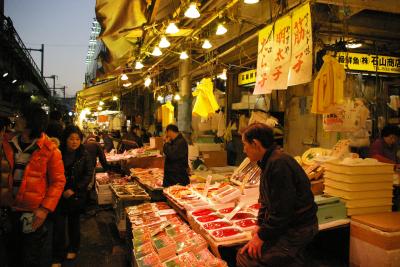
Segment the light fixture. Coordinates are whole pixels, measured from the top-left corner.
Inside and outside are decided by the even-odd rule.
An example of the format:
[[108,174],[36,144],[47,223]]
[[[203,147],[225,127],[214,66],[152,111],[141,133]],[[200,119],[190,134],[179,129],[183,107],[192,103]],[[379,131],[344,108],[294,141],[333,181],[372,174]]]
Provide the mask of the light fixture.
[[227,31],[226,27],[221,23],[219,23],[217,27],[216,34],[217,35],[222,35],[226,33]]
[[3,74],[3,78],[7,76],[8,76],[8,72],[7,72]]
[[190,3],[189,8],[185,11],[184,16],[185,14],[185,17],[196,19],[194,18],[199,18],[200,16],[200,14],[197,8],[197,7],[196,3],[192,3],[194,2]]
[[141,69],[145,66],[140,62],[142,61],[136,61],[135,65],[135,69]]
[[105,105],[104,104],[104,103],[101,99],[99,102],[100,107],[101,106]]
[[148,76],[147,76],[144,83],[145,87],[149,87],[152,81],[150,77]]
[[17,79],[14,79],[12,82],[12,84],[16,83],[17,81]]
[[113,101],[117,101],[118,99],[118,97],[117,96],[113,96],[112,99]]
[[358,48],[362,46],[362,43],[348,43],[344,46],[349,49],[354,49]]
[[217,76],[219,78],[223,80],[227,80],[227,74],[226,76],[227,70],[225,69],[223,69],[223,72]]
[[170,42],[168,40],[165,36],[162,36],[160,41],[159,46],[161,48],[166,48],[170,46]]
[[162,55],[162,52],[158,46],[154,47],[152,54],[152,55],[157,57]]
[[189,58],[189,57],[186,51],[182,51],[180,54],[180,59],[184,60]]
[[165,33],[168,34],[175,34],[179,32],[179,29],[174,22],[170,22],[166,29]]
[[208,39],[205,39],[203,44],[202,47],[204,49],[209,49],[213,46],[212,45]]
[[174,97],[174,100],[178,101],[182,99],[181,98],[179,94],[177,92]]
[[132,85],[133,84],[129,82],[122,85],[125,87],[128,87]]
[[70,111],[69,113],[68,111],[68,115],[71,116],[74,114]]
[[259,2],[259,0],[244,0],[244,3],[247,4],[255,4]]
[[128,77],[125,73],[121,75],[121,80],[125,80],[123,81],[128,80]]
[[162,102],[164,99],[160,94],[157,98],[157,101]]
[[97,109],[99,111],[103,110],[104,109],[100,106],[98,106]]

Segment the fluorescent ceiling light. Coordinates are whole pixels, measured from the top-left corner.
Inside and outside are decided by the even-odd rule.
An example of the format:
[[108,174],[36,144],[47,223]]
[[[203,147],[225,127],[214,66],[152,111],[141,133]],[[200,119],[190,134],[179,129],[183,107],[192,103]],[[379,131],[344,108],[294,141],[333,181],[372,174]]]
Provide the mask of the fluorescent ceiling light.
[[344,46],[349,49],[353,49],[361,47],[363,45],[360,43],[348,43]]
[[8,72],[7,72],[3,74],[3,78],[4,77],[8,76]]
[[249,4],[255,4],[259,2],[259,0],[244,0],[244,3]]
[[145,66],[140,62],[142,61],[136,61],[135,65],[135,69],[141,69]]
[[213,46],[212,45],[208,39],[207,39],[205,40],[204,41],[204,42],[202,46],[203,49],[209,49]]
[[124,73],[123,75],[122,73],[121,80],[126,81],[124,80],[128,80],[128,76]]
[[153,49],[152,55],[157,57],[162,55],[162,52],[158,46],[154,47],[154,51]]
[[221,24],[218,24],[216,32],[216,35],[222,35],[226,33],[227,31],[226,27],[224,27],[224,25],[220,23]]
[[180,59],[184,60],[189,58],[189,57],[186,51],[182,51],[180,54]]
[[175,34],[179,32],[179,29],[174,22],[170,22],[166,29],[165,33],[170,34]]
[[170,42],[168,40],[165,36],[162,36],[160,41],[159,46],[161,48],[166,48],[170,46]]
[[148,76],[145,80],[144,85],[146,86],[144,87],[149,87],[152,81],[150,77]]
[[200,16],[200,14],[197,8],[197,7],[196,3],[190,3],[189,7],[185,12],[185,14],[184,12],[185,17],[196,19],[194,18],[199,18]]

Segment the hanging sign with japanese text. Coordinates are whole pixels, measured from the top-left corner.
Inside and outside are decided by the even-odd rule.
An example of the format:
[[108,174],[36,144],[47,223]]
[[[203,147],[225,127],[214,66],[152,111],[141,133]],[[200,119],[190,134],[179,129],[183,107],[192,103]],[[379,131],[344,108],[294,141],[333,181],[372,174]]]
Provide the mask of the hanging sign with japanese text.
[[400,57],[393,57],[378,55],[373,55],[358,53],[343,52],[339,52],[336,56],[337,59],[340,64],[344,65],[345,69],[350,70],[368,71],[373,72],[389,73],[393,73],[400,74]]
[[310,82],[312,77],[312,52],[312,31],[311,12],[309,4],[306,4],[299,8],[294,11],[292,15],[292,53],[289,74],[289,78],[288,85],[291,86],[304,83]]
[[269,25],[263,29],[259,33],[258,49],[257,66],[257,71],[256,82],[254,92],[255,95],[262,94],[267,94],[272,92],[267,90],[267,82],[270,78],[269,77],[271,63],[273,59],[272,49],[273,41],[273,29],[272,25]]
[[274,34],[272,50],[273,57],[272,58],[272,62],[269,74],[270,79],[267,82],[267,92],[273,90],[287,89],[289,69],[290,69],[292,47],[291,38],[292,31],[291,30],[292,26],[291,15],[286,15],[276,21],[274,29]]

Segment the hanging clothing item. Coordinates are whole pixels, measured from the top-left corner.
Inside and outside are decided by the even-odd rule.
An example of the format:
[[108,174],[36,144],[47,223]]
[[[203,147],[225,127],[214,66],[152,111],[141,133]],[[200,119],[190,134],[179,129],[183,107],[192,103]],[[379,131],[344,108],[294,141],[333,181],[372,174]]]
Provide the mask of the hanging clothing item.
[[174,107],[169,100],[168,102],[167,100],[166,104],[162,105],[162,127],[164,128],[168,125],[174,123]]
[[336,59],[328,55],[323,56],[324,63],[316,78],[314,82],[314,86],[313,101],[312,105],[311,112],[317,114],[325,114],[329,113],[329,108],[336,104],[340,104],[344,102],[343,101],[344,82],[346,75],[344,68]]
[[208,118],[209,115],[215,113],[215,111],[219,109],[219,106],[215,98],[213,91],[213,84],[211,80],[211,78],[203,78],[197,86],[195,91],[193,92],[193,96],[197,97],[194,105],[192,113],[200,116],[204,118]]

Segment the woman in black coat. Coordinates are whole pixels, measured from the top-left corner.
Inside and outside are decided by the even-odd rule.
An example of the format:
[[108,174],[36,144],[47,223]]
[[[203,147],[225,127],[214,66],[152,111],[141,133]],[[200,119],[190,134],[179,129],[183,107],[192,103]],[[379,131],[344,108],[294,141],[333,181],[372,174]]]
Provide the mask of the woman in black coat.
[[[80,129],[75,126],[69,126],[64,130],[61,142],[61,150],[65,169],[66,183],[63,194],[58,205],[55,216],[53,252],[53,262],[55,267],[63,261],[67,251],[67,260],[71,260],[76,258],[80,245],[80,224],[79,217],[85,207],[87,192],[87,188],[93,176],[94,166],[89,154],[82,144],[83,135]],[[66,231],[68,235],[69,244],[66,247],[66,239],[65,241]],[[68,230],[65,226],[68,219]]]

